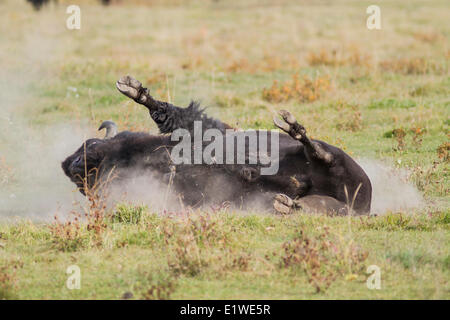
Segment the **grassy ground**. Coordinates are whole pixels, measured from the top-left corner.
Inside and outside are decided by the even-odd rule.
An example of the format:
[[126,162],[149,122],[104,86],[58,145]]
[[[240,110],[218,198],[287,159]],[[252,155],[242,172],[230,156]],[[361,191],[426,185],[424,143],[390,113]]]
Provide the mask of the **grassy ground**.
[[[0,298],[120,298],[128,291],[136,298],[388,298],[449,298],[449,172],[450,79],[448,69],[450,55],[447,1],[385,1],[381,2],[382,30],[370,32],[366,27],[366,8],[373,3],[362,1],[244,1],[194,1],[182,5],[150,1],[104,8],[91,1],[80,1],[82,13],[82,30],[65,29],[66,5],[52,6],[35,13],[21,1],[6,0],[0,4],[0,65],[3,75],[0,81],[0,191],[0,201],[20,192],[44,163],[11,142],[21,134],[13,124],[21,123],[27,130],[24,142],[44,133],[69,124],[77,138],[93,132],[102,120],[113,119],[122,129],[156,131],[145,110],[116,92],[114,83],[121,75],[130,74],[146,83],[156,97],[186,106],[190,99],[200,99],[212,115],[240,128],[272,128],[271,118],[274,111],[285,108],[293,112],[313,137],[335,144],[354,156],[383,160],[392,166],[409,169],[411,181],[427,199],[425,208],[392,213],[370,218],[334,218],[323,216],[312,217],[299,213],[286,217],[262,215],[257,212],[245,214],[219,210],[194,213],[189,219],[183,215],[160,216],[147,209],[120,207],[115,219],[98,207],[87,208],[88,219],[78,224],[27,222],[23,215],[16,220],[0,220]],[[81,268],[81,290],[66,289],[66,268],[75,264]],[[381,290],[368,290],[366,268],[375,264],[381,269]],[[29,173],[17,165],[19,156],[37,163]],[[1,215],[19,215],[22,206],[0,208]],[[44,190],[43,201],[57,203],[58,199]],[[62,176],[64,183],[59,191],[73,190]],[[57,161],[50,167],[60,170]],[[83,140],[76,138],[76,147]]]
[[[87,230],[85,226],[52,226],[22,223],[0,227],[3,248],[1,252],[2,263],[9,266],[0,270],[0,277],[7,278],[0,293],[4,297],[59,299],[64,298],[96,298],[119,299],[129,291],[136,298],[225,299],[234,298],[241,299],[370,298],[419,299],[448,298],[448,271],[449,267],[448,244],[449,213],[435,213],[431,216],[423,215],[408,216],[390,215],[376,218],[350,219],[346,218],[314,217],[298,214],[287,217],[262,216],[254,214],[243,216],[219,211],[210,214],[198,213],[189,217],[163,217],[143,214],[140,219],[107,222],[102,228]],[[65,286],[67,277],[65,269],[75,264],[81,269],[81,290],[68,290]],[[366,283],[368,276],[365,271],[369,265],[379,266],[381,273],[381,290],[368,290]],[[131,216],[140,216],[135,208]],[[91,226],[99,226],[97,222],[91,220]]]

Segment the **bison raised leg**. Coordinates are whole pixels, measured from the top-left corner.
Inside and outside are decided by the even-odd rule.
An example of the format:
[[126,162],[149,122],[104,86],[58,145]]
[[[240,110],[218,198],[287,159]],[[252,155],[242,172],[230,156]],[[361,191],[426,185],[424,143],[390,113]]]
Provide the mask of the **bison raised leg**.
[[310,140],[306,134],[306,130],[302,125],[298,123],[293,115],[287,111],[283,110],[279,111],[279,113],[285,121],[283,122],[278,119],[279,118],[274,117],[273,121],[276,126],[287,133],[293,138],[301,142],[305,146],[305,150],[307,154],[310,158],[318,160],[324,163],[329,166],[333,165],[334,159],[332,154],[324,149],[318,142]]
[[339,201],[334,198],[328,196],[316,195],[311,195],[302,197],[294,200],[284,194],[277,194],[274,199],[273,206],[275,210],[279,213],[284,214],[288,214],[292,213],[296,209],[301,209],[303,212],[313,214],[321,213],[333,215],[346,215],[348,212],[348,208],[345,203]]
[[143,87],[141,82],[130,76],[125,76],[116,81],[116,86],[119,91],[136,102],[144,106],[148,109],[151,116],[158,126],[161,133],[171,133],[178,129],[185,129],[191,131],[193,130],[195,121],[201,121],[203,129],[215,128],[224,132],[231,127],[218,120],[207,117],[197,102],[191,102],[187,108],[180,108],[169,103],[157,100],[152,97],[148,89]]

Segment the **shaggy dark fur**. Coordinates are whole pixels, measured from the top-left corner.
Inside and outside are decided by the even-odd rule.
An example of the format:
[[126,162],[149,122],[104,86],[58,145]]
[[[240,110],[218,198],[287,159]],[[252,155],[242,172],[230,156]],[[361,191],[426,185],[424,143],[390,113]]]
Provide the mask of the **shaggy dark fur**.
[[[155,136],[144,133],[126,132],[120,133],[113,138],[103,140],[99,139],[89,139],[72,155],[67,158],[62,164],[63,171],[78,187],[81,193],[85,194],[85,188],[92,188],[99,184],[112,174],[115,178],[114,182],[125,180],[130,172],[137,172],[141,175],[148,173],[155,177],[167,182],[173,167],[170,157],[171,148],[177,143],[170,140],[170,136]],[[238,169],[222,165],[177,165],[173,182],[175,190],[179,193],[186,205],[194,206],[212,202],[219,203],[226,201],[238,202],[244,199],[250,192],[247,183],[240,178]]]
[[193,130],[194,121],[201,121],[203,129],[215,128],[224,132],[229,126],[216,119],[210,118],[204,113],[204,109],[201,109],[198,102],[191,102],[187,108],[180,108],[166,102],[161,102],[153,99],[152,107],[148,107],[150,115],[157,125],[161,133],[171,133],[177,129],[182,128],[192,132]]

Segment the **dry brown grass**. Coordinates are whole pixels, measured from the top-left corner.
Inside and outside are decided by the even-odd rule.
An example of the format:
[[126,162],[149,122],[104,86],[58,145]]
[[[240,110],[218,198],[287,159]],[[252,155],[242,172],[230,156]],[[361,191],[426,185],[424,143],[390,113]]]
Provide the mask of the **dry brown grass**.
[[422,32],[415,32],[413,35],[413,37],[417,40],[428,43],[434,43],[443,37],[439,34],[439,33],[431,31],[428,32],[424,31]]
[[306,273],[308,280],[315,289],[317,293],[326,290],[338,277],[343,276],[354,278],[363,271],[365,266],[364,261],[367,259],[368,253],[352,242],[347,240],[336,234],[332,234],[327,226],[323,226],[319,231],[318,235],[307,235],[306,230],[300,230],[295,238],[282,244],[282,252],[280,264],[281,268],[289,268],[294,269],[299,268]]
[[17,279],[16,272],[18,268],[23,268],[23,262],[19,260],[14,260],[10,261],[3,261],[0,265],[0,300],[9,299],[15,299],[15,291],[17,283]]
[[440,145],[439,146],[436,151],[439,158],[446,162],[450,161],[450,142],[445,142]]
[[361,67],[370,67],[372,64],[372,57],[368,54],[362,53],[360,49],[356,46],[350,46],[349,48],[342,50],[333,49],[331,50],[323,48],[316,52],[310,52],[307,58],[308,64],[312,66],[330,66],[334,67],[347,65]]
[[279,70],[295,70],[299,68],[300,64],[299,60],[294,56],[290,56],[269,54],[265,54],[262,59],[250,60],[246,57],[237,58],[231,60],[231,62],[221,67],[225,72],[230,73],[238,73],[236,72],[252,74],[260,72],[271,72]]
[[80,223],[81,215],[77,213],[74,213],[75,216],[69,221],[64,222],[59,220],[58,216],[55,215],[53,224],[49,226],[52,242],[53,247],[61,251],[75,251],[86,246],[88,240],[85,235],[81,221]]
[[406,131],[402,128],[397,128],[393,130],[392,133],[395,138],[397,142],[397,147],[393,149],[396,151],[401,151],[405,149],[406,141],[405,143]]
[[433,61],[431,61],[428,59],[420,57],[421,58],[401,58],[397,59],[385,60],[380,62],[380,68],[385,71],[387,71],[409,75],[415,75],[433,73],[439,73],[443,71],[441,67]]
[[421,147],[423,141],[423,137],[427,131],[425,128],[417,127],[413,127],[411,128],[410,129],[410,133],[411,131],[413,135],[412,139],[412,143],[415,148],[418,149]]
[[[383,137],[390,138],[395,138],[396,142],[397,142],[397,146],[392,149],[395,151],[403,151],[410,146],[418,150],[422,146],[423,140],[424,135],[427,133],[427,129],[422,127],[412,127],[408,129],[400,128],[396,128],[392,130],[385,133]],[[411,139],[406,140],[408,136],[411,136]]]
[[193,214],[181,220],[177,223],[171,223],[163,229],[165,234],[166,242],[170,245],[172,254],[169,258],[168,263],[169,268],[173,274],[178,275],[182,274],[190,276],[195,276],[212,264],[217,264],[221,259],[220,255],[215,254],[211,251],[213,247],[225,249],[228,241],[229,233],[218,226],[218,220],[213,221],[208,214]]
[[126,110],[116,122],[119,128],[126,128],[126,130],[136,132],[144,132],[148,131],[148,127],[146,125],[141,122],[137,122],[132,119],[132,116],[134,112],[135,112],[134,107],[131,103],[127,102],[126,106]]
[[361,110],[359,104],[350,104],[343,102],[339,102],[336,107],[336,108],[339,113],[339,119],[336,126],[338,130],[342,130],[355,132],[363,129],[363,120]]
[[149,300],[169,300],[177,287],[177,278],[173,276],[166,276],[155,280],[153,275],[146,275],[148,284],[146,286],[142,285],[139,287],[135,288],[135,290],[140,291],[140,299]]
[[53,247],[62,251],[75,251],[79,249],[91,246],[96,247],[100,247],[104,244],[103,239],[104,234],[113,215],[107,211],[108,193],[109,187],[116,176],[111,173],[105,181],[97,180],[93,186],[89,187],[87,183],[87,179],[83,179],[84,183],[84,191],[86,195],[86,205],[80,205],[79,209],[71,211],[71,217],[66,221],[61,221],[56,214],[54,217],[54,223],[49,226]]
[[277,103],[284,102],[294,99],[300,102],[313,102],[321,97],[330,89],[331,83],[328,76],[319,76],[314,79],[312,79],[306,76],[301,80],[299,79],[297,74],[292,76],[292,80],[284,82],[280,84],[275,80],[270,88],[263,88],[262,97],[265,101]]

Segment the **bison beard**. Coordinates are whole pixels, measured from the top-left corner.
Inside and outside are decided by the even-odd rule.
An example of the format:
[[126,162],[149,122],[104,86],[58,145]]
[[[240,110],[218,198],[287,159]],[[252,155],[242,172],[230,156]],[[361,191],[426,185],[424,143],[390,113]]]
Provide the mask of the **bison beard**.
[[[89,139],[72,155],[63,162],[62,166],[65,173],[80,189],[83,194],[85,189],[94,187],[96,181],[103,179],[114,169],[119,178],[126,177],[127,170],[141,170],[150,173],[153,178],[164,180],[174,172],[173,181],[175,190],[187,205],[196,206],[207,203],[229,201],[239,207],[245,207],[246,200],[261,194],[267,207],[272,203],[276,211],[284,214],[291,213],[293,209],[300,208],[308,212],[323,212],[339,214],[347,214],[349,206],[358,214],[368,214],[370,210],[372,188],[369,179],[362,169],[353,159],[340,149],[321,141],[309,139],[303,126],[287,111],[279,111],[283,121],[274,118],[275,125],[287,133],[279,136],[279,169],[277,174],[272,176],[259,175],[261,165],[235,165],[219,164],[207,165],[173,164],[170,157],[170,151],[177,142],[171,141],[170,135],[155,136],[144,133],[122,132],[114,136],[103,139]],[[136,102],[146,107],[162,133],[171,133],[178,129],[186,129],[192,133],[195,121],[201,121],[203,129],[215,128],[222,132],[231,127],[221,121],[207,117],[198,104],[193,102],[185,109],[154,99],[146,88],[134,78],[127,76],[120,79],[116,84],[119,91]],[[100,128],[109,128],[109,132],[114,132],[111,123],[104,123]],[[230,138],[224,135],[225,140]]]

